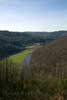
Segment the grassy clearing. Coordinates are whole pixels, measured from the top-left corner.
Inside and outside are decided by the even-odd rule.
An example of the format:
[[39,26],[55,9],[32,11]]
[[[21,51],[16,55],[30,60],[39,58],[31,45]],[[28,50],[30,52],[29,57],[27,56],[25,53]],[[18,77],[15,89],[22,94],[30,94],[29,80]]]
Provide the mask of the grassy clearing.
[[9,59],[13,61],[15,63],[22,64],[25,58],[28,54],[32,52],[32,49],[27,49],[19,53],[9,57]]

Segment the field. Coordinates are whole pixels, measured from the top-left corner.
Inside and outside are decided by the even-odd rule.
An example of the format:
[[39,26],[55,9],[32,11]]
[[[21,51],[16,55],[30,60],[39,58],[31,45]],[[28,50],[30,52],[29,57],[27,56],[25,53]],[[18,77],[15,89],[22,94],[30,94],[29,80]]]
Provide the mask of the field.
[[22,64],[27,55],[32,52],[32,49],[27,49],[17,54],[10,56],[9,59],[13,61],[11,62],[18,64],[16,63],[21,64]]

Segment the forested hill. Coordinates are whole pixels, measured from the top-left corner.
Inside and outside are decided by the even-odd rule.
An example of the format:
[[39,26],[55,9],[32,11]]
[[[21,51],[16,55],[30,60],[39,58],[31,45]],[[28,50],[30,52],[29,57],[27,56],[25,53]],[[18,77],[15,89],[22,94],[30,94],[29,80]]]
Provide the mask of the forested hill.
[[45,39],[39,37],[38,35],[38,37],[22,32],[14,32],[4,31],[0,31],[0,57],[8,56],[12,54],[14,54],[21,51],[25,49],[25,46],[32,45],[35,43],[45,43]]
[[21,51],[25,49],[25,46],[30,45],[32,45],[36,43],[45,44],[51,41],[64,36],[67,36],[67,31],[63,31],[53,32],[16,32],[4,31],[0,31],[0,57],[8,56],[12,54],[14,54]]
[[[39,79],[43,79],[44,82],[44,79],[49,79],[51,84],[51,79],[49,78],[53,77],[54,80],[54,77],[60,79],[65,79],[66,78],[67,80],[67,37],[63,37],[65,38],[62,38],[53,42],[48,44],[49,45],[38,47],[37,50],[36,50],[33,52],[31,61],[29,67],[30,65],[29,70],[31,70],[31,73],[33,73],[33,76],[35,72],[36,77],[35,75],[34,77],[38,79],[39,76]],[[28,76],[27,74],[26,78]]]
[[67,37],[66,37],[59,39],[54,41],[54,42],[47,44],[49,45],[43,46],[42,46],[36,50],[33,54],[31,63],[32,65],[35,64],[36,66],[36,67],[40,65],[42,67],[43,65],[45,69],[45,67],[50,67],[48,68],[52,67],[56,68],[57,67],[61,67],[59,68],[63,67],[61,68],[66,67],[67,69]]
[[50,39],[54,38],[53,39],[59,38],[65,36],[67,36],[67,31],[55,31],[53,32],[26,32],[24,33],[29,34],[35,36],[39,36],[43,38],[52,38]]

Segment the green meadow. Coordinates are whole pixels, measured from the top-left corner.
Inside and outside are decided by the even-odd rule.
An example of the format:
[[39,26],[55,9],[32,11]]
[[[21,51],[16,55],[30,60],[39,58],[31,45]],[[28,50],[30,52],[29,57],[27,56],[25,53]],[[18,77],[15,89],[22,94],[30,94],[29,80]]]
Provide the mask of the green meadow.
[[10,56],[9,59],[12,60],[13,63],[22,64],[27,55],[32,52],[32,49],[27,49],[17,54]]

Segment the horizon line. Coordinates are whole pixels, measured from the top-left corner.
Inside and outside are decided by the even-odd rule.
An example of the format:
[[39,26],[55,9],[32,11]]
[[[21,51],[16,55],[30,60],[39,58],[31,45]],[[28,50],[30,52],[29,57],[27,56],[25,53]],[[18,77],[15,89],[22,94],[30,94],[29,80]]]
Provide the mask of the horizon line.
[[0,31],[9,32],[16,32],[20,33],[31,32],[49,32],[47,33],[52,32],[56,32],[67,31],[67,30],[61,30],[49,31],[17,31],[5,30],[0,30]]

